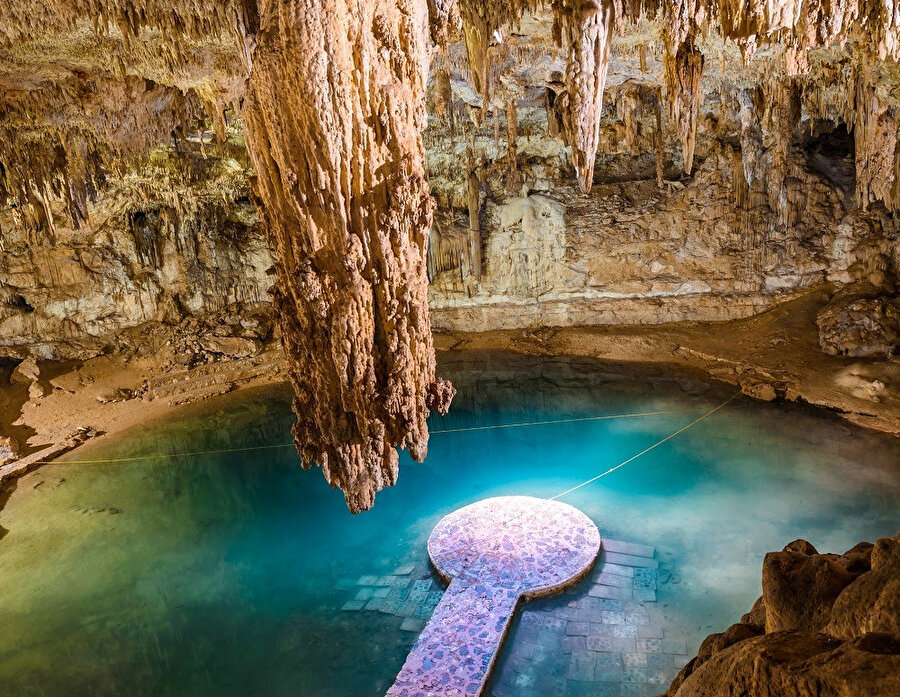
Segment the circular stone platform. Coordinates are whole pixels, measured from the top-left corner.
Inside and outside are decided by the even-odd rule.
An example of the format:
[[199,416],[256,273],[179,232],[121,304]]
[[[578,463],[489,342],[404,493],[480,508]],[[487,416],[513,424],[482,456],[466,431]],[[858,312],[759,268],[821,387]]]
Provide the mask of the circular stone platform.
[[476,581],[518,591],[521,597],[535,597],[552,594],[580,580],[591,568],[600,549],[601,539],[597,527],[584,513],[567,504],[528,496],[507,496],[486,499],[459,509],[445,516],[432,531],[427,544],[429,555],[437,571],[445,580]]
[[428,552],[437,571],[449,584],[431,618],[421,633],[395,681],[387,693],[387,697],[478,697],[482,694],[513,615],[521,599],[553,594],[574,584],[590,571],[600,549],[600,534],[593,522],[581,512],[567,504],[526,496],[511,496],[487,499],[464,507],[444,517],[433,530],[428,541]]

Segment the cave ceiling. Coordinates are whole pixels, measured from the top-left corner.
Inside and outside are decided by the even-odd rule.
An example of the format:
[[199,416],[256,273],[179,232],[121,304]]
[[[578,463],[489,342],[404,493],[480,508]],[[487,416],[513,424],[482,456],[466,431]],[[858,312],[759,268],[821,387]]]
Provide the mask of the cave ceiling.
[[436,376],[427,302],[427,239],[434,213],[426,163],[429,148],[469,142],[459,186],[477,197],[479,161],[472,128],[493,128],[496,145],[503,122],[509,191],[528,185],[517,168],[517,115],[523,108],[545,110],[543,126],[568,153],[567,178],[584,193],[593,187],[603,119],[619,122],[629,148],[653,154],[658,184],[664,182],[664,150],[677,150],[682,177],[694,170],[699,122],[719,124],[720,138],[734,143],[738,175],[750,183],[761,176],[754,143],[762,140],[771,154],[770,198],[786,198],[784,163],[791,140],[843,124],[854,136],[854,196],[859,206],[897,206],[900,4],[870,0],[819,2],[524,0],[25,0],[0,4],[0,208],[11,210],[15,220],[53,236],[53,206],[61,201],[72,226],[85,224],[109,179],[138,166],[155,149],[194,143],[204,150],[240,149],[254,170],[252,193],[275,258],[273,294],[295,393],[295,440],[305,465],[318,464],[355,512],[372,506],[376,491],[397,481],[398,446],[420,461],[427,454],[427,415],[448,409],[454,388]]

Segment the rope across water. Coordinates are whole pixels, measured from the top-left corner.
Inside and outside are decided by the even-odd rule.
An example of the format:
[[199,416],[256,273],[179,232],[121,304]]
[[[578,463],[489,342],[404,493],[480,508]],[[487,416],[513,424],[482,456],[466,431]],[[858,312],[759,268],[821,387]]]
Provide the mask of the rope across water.
[[[146,460],[165,459],[259,451],[294,447],[293,443],[275,444],[234,448],[214,449],[174,453],[98,459],[37,461],[34,465],[77,465],[122,463]],[[512,428],[530,427],[557,424],[624,419],[692,412],[697,410],[687,409],[679,409],[620,414],[545,420],[444,429],[431,431],[432,435]],[[550,501],[557,500],[614,472],[696,425],[724,407],[740,394],[736,393],[691,422],[666,436],[638,453],[600,474],[549,498]]]
[[711,409],[701,416],[683,427],[677,430],[631,457],[600,474],[585,481],[550,498],[548,500],[556,500],[562,497],[594,482],[612,473],[673,438],[684,432],[713,414],[723,408],[741,393],[736,393],[718,405]]

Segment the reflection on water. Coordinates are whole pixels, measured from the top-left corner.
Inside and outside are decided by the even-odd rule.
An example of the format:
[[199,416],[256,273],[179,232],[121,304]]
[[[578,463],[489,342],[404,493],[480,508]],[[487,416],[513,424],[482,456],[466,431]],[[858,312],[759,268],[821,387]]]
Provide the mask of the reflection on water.
[[[518,358],[503,354],[462,354],[443,361],[442,371],[460,388],[450,416],[432,421],[435,433],[425,465],[404,458],[398,487],[379,493],[374,511],[351,517],[339,492],[328,489],[319,471],[302,471],[291,448],[89,465],[53,464],[23,478],[0,515],[0,524],[11,532],[0,542],[0,680],[4,695],[379,695],[390,684],[415,636],[400,630],[400,618],[372,612],[341,612],[350,579],[388,572],[400,562],[426,563],[425,540],[434,523],[450,510],[483,497],[506,494],[553,495],[630,457],[725,399],[731,392],[682,375],[638,372],[587,361]],[[592,517],[606,536],[654,545],[668,581],[659,588],[659,604],[693,651],[705,634],[734,622],[757,598],[762,555],[802,536],[822,550],[843,551],[858,541],[895,533],[900,495],[900,446],[896,439],[858,430],[827,414],[802,407],[761,404],[743,398],[621,470],[565,498]],[[234,395],[71,454],[68,459],[110,458],[286,443],[292,419],[286,387]],[[575,422],[508,429],[452,431],[470,426],[668,410],[691,410],[633,419]]]

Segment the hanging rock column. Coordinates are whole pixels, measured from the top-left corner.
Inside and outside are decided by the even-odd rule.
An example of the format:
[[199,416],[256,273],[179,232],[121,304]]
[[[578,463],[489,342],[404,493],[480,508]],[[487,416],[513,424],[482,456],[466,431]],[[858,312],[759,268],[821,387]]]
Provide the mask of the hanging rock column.
[[276,260],[274,299],[295,398],[294,440],[305,467],[318,463],[329,483],[343,490],[351,512],[372,507],[376,491],[397,482],[399,446],[420,462],[427,453],[429,409],[445,413],[455,392],[449,382],[436,377],[427,298],[426,239],[433,209],[424,172],[425,87],[429,61],[427,0],[271,0],[260,4],[260,21],[244,113],[247,143],[258,176],[253,186]]
[[574,0],[554,0],[555,20],[554,32],[558,44],[564,44],[568,52],[565,82],[568,94],[568,104],[564,116],[566,140],[572,151],[571,157],[581,191],[587,193],[592,188],[594,167],[598,145],[604,86],[606,80],[615,14],[612,0],[588,0],[581,2]]

